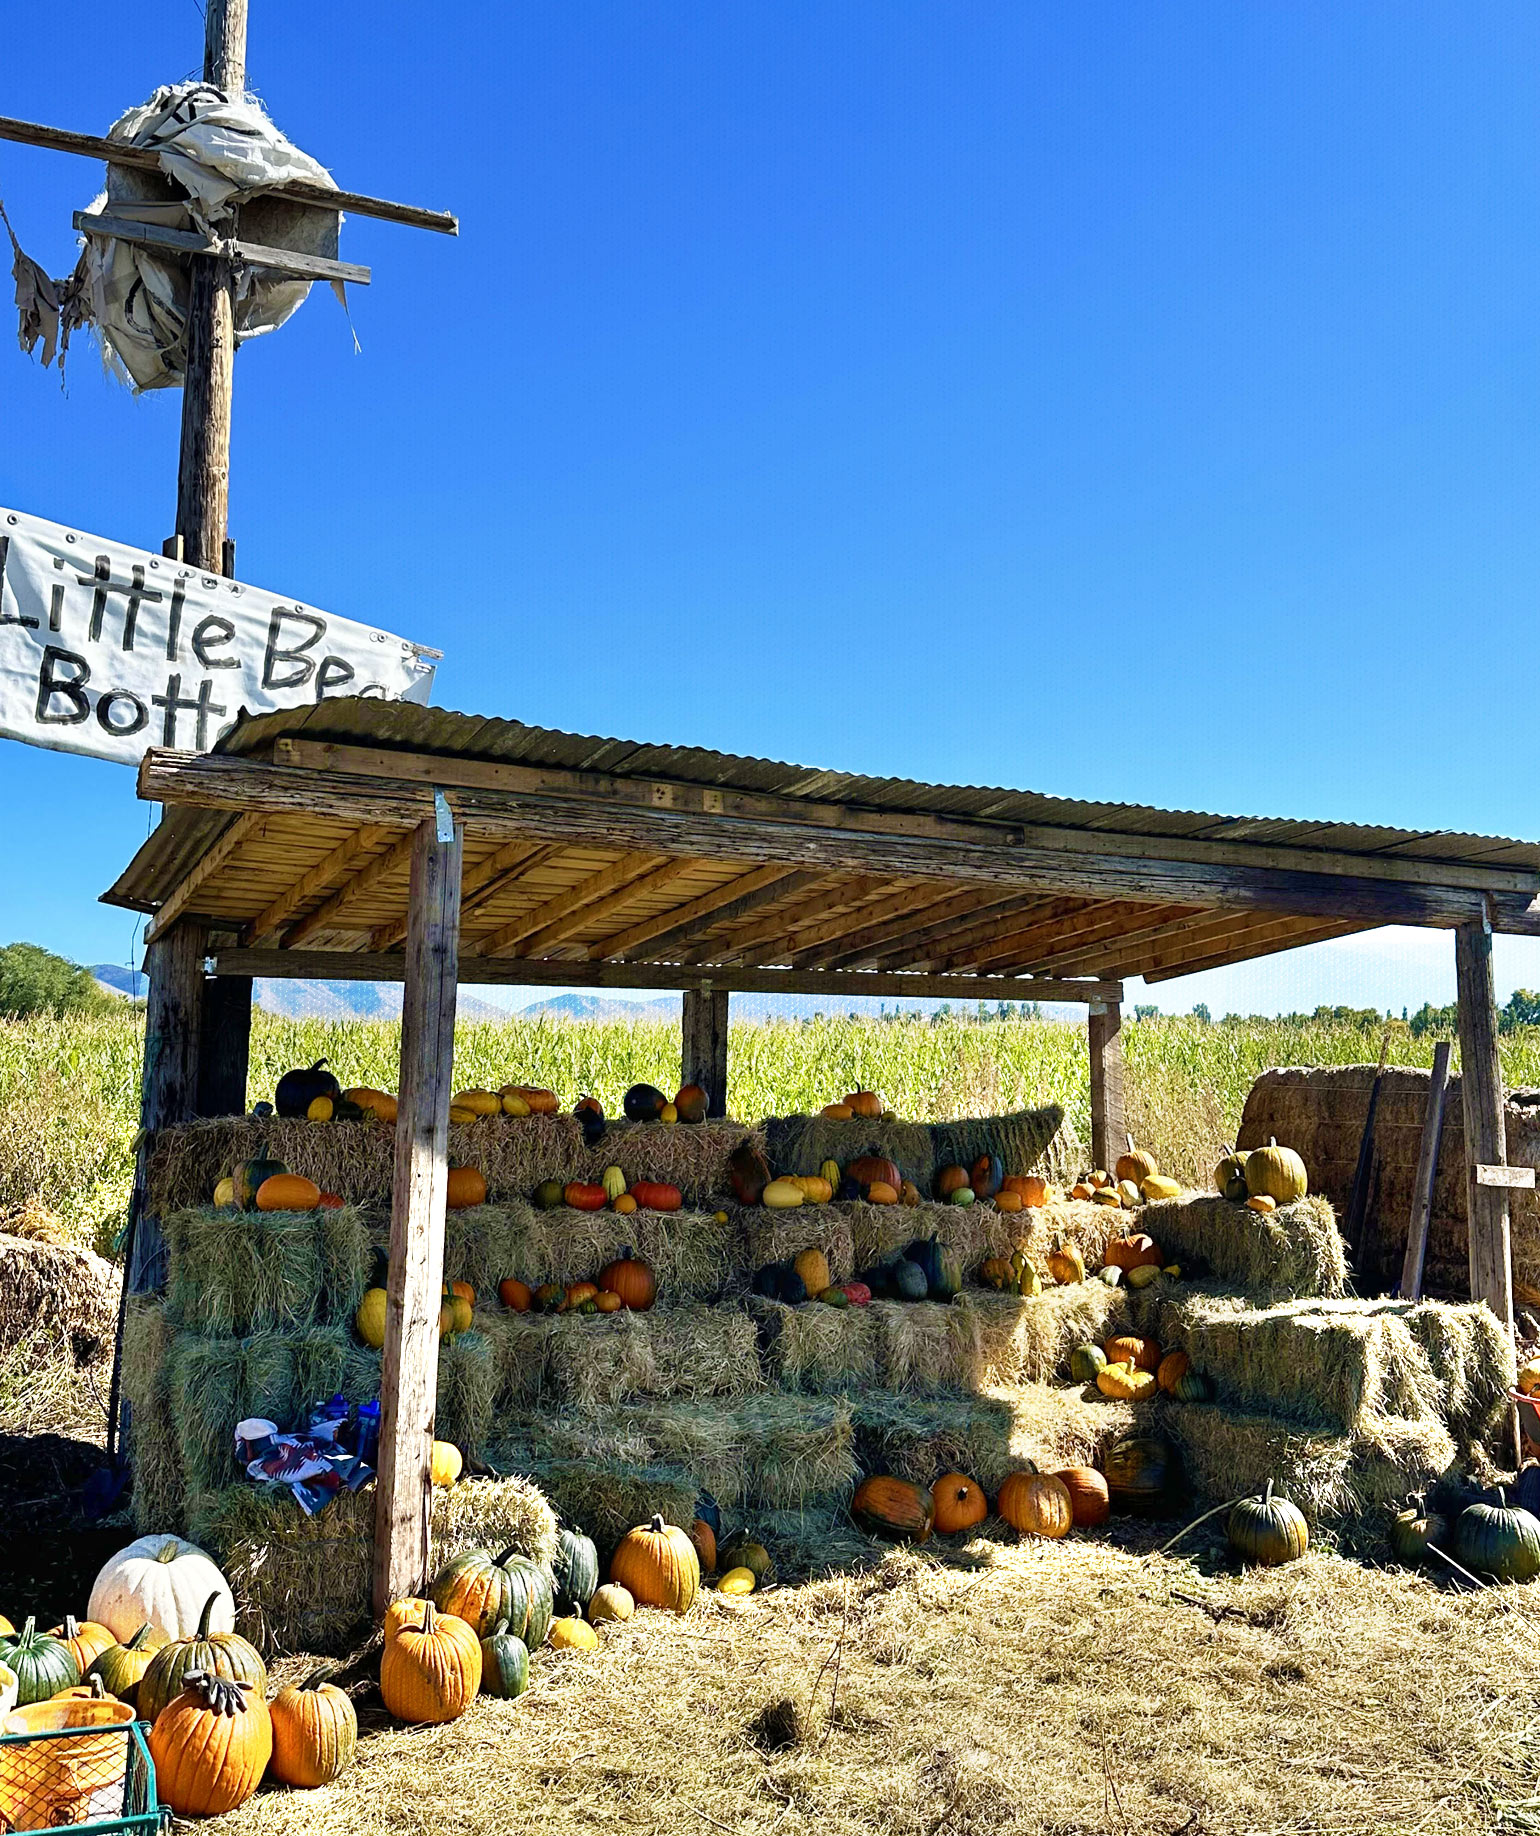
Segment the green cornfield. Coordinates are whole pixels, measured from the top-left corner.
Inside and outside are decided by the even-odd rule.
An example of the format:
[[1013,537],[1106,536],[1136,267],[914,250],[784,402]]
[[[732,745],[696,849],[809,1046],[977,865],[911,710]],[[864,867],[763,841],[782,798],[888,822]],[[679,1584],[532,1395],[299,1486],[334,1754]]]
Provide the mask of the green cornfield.
[[[732,1027],[729,1110],[740,1119],[807,1111],[858,1087],[875,1088],[901,1115],[932,1120],[990,1114],[1057,1101],[1082,1141],[1090,1135],[1085,1026],[1042,1020],[900,1022],[817,1018]],[[60,1226],[70,1239],[109,1248],[124,1218],[137,1124],[143,1014],[127,1010],[107,1017],[0,1021],[0,1229]],[[1160,1017],[1124,1022],[1128,1124],[1168,1170],[1185,1179],[1205,1177],[1220,1144],[1232,1138],[1250,1084],[1268,1066],[1372,1062],[1388,1023],[1392,1064],[1428,1065],[1434,1042],[1399,1023],[1255,1018],[1207,1023],[1188,1017]],[[503,1023],[465,1023],[457,1030],[455,1080],[460,1087],[526,1082],[554,1089],[566,1104],[591,1091],[614,1114],[628,1085],[645,1080],[672,1089],[679,1073],[678,1025],[660,1021],[605,1023],[513,1018]],[[397,1086],[398,1023],[279,1018],[257,1013],[253,1023],[250,1098],[269,1096],[282,1069],[325,1057],[345,1085]],[[1522,1027],[1501,1037],[1505,1079],[1511,1085],[1540,1085],[1540,1027]]]

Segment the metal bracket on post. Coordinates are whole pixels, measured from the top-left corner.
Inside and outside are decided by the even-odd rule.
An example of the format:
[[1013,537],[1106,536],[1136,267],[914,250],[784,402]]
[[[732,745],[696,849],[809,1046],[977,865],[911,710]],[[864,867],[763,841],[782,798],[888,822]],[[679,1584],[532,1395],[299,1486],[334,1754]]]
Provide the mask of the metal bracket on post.
[[442,790],[435,788],[434,795],[435,835],[438,843],[447,844],[454,841],[454,818],[446,797]]

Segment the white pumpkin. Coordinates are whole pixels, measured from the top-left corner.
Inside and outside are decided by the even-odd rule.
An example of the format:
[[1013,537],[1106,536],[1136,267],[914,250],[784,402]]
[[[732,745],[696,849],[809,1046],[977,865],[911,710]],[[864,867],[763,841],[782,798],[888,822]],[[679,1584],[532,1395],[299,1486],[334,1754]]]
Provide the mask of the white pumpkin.
[[14,1672],[3,1664],[0,1664],[0,1717],[17,1706],[19,1690],[19,1680]]
[[216,1594],[208,1629],[218,1632],[233,1632],[235,1620],[234,1600],[229,1584],[211,1557],[191,1542],[168,1535],[151,1535],[139,1538],[109,1559],[96,1578],[89,1600],[88,1618],[107,1626],[121,1643],[127,1643],[142,1624],[149,1623],[174,1641],[196,1634],[204,1604]]

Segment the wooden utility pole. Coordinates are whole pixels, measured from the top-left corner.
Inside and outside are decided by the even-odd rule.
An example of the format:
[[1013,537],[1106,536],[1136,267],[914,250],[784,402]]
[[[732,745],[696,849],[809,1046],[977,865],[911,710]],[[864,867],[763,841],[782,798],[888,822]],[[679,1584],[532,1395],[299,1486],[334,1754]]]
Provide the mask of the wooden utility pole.
[[728,989],[709,987],[684,991],[682,1003],[682,1047],[681,1084],[697,1083],[707,1094],[707,1117],[725,1117],[728,1068],[728,1031],[730,996]]
[[[198,254],[190,257],[190,294],[187,318],[187,358],[183,393],[176,529],[184,562],[206,573],[226,573],[234,355],[234,270],[224,257]],[[203,80],[233,99],[243,96],[245,86],[248,0],[207,0]]]
[[1092,1001],[1088,1016],[1092,1141],[1091,1148],[1094,1167],[1110,1171],[1122,1148],[1125,1133],[1120,1003],[1113,1001]]

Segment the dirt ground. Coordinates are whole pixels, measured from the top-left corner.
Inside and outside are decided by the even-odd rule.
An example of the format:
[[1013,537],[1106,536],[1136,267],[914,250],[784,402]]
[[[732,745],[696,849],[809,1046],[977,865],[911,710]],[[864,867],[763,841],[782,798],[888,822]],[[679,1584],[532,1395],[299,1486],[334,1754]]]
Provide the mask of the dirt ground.
[[959,1550],[890,1553],[872,1569],[732,1602],[706,1594],[683,1621],[651,1612],[606,1632],[598,1653],[540,1656],[530,1691],[516,1703],[482,1702],[447,1728],[407,1730],[386,1723],[362,1660],[354,1690],[364,1732],[355,1769],[321,1793],[267,1791],[206,1830],[228,1836],[512,1830],[792,1832],[1068,1836],[1228,1836],[1233,1833],[1540,1831],[1540,1588],[1456,1594],[1402,1570],[1375,1570],[1323,1551],[1286,1570],[1236,1572],[1218,1542],[1198,1532],[1195,1555],[1150,1556],[1174,1527],[1124,1524],[1107,1535],[1017,1546],[980,1539]]

